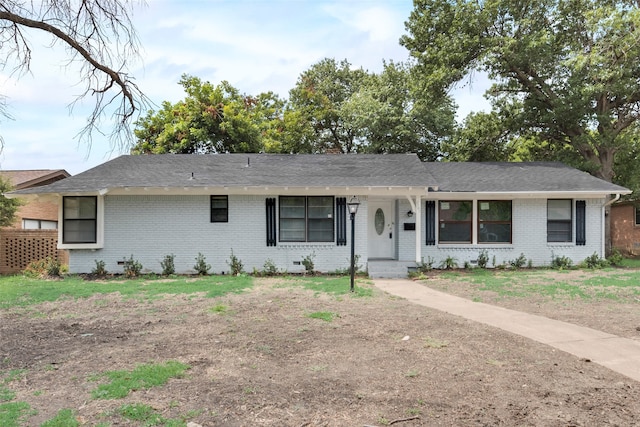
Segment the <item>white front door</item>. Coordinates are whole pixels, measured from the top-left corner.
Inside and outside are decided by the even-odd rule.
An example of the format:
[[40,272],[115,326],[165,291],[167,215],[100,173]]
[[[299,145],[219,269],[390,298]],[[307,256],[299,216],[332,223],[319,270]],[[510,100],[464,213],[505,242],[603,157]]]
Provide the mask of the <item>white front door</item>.
[[387,201],[369,201],[368,222],[368,254],[369,258],[374,258],[393,259],[395,254],[395,235],[394,200]]

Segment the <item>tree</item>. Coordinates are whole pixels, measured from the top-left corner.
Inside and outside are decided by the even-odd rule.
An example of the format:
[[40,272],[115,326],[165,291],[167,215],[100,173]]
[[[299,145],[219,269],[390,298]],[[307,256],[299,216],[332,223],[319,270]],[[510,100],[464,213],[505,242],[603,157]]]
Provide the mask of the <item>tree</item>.
[[17,210],[22,203],[19,199],[5,197],[5,193],[13,190],[11,182],[7,179],[0,177],[0,227],[6,227],[13,224]]
[[379,74],[374,74],[342,107],[343,120],[361,131],[364,141],[361,151],[372,153],[415,153],[424,161],[435,161],[440,155],[440,144],[448,139],[453,131],[455,121],[454,114],[454,104],[446,95],[434,100],[428,92],[422,91],[420,85],[416,85],[410,72],[410,64],[385,63],[383,71]]
[[637,59],[640,55],[640,12],[637,1],[626,0],[415,0],[415,8],[406,24],[408,32],[400,41],[418,62],[414,70],[433,93],[443,93],[475,70],[486,71],[495,82],[489,93],[498,114],[511,114],[511,131],[532,134],[558,148],[569,147],[583,158],[588,169],[595,175],[611,182],[615,176],[614,167],[616,154],[625,149],[628,141],[622,134],[640,118],[640,70]]
[[281,115],[285,103],[271,92],[253,96],[242,94],[227,81],[215,86],[196,77],[183,75],[180,82],[187,94],[184,100],[174,103],[164,102],[160,111],[149,110],[145,116],[136,122],[135,135],[138,140],[132,150],[132,154],[254,152],[264,151],[266,145],[272,151],[279,151],[281,144],[278,140],[282,125]]
[[299,129],[299,133],[309,136],[309,130],[313,131],[314,137],[312,152],[320,152],[335,151],[343,153],[357,152],[359,146],[363,144],[363,135],[361,129],[354,126],[349,120],[345,120],[345,113],[342,109],[352,96],[360,90],[372,76],[362,69],[352,70],[348,61],[344,60],[338,63],[335,59],[326,58],[312,66],[299,77],[295,87],[289,93],[290,109],[296,112],[296,118],[302,122],[294,126]]
[[324,59],[303,73],[298,80],[295,88],[290,91],[290,104],[285,115],[286,131],[301,136],[300,145],[293,148],[298,152],[323,152],[332,151],[344,153],[358,152],[365,153],[397,153],[412,152],[417,154],[424,160],[435,160],[439,155],[439,144],[453,131],[454,117],[454,105],[447,95],[433,97],[411,78],[409,64],[384,63],[384,70],[379,74],[370,73],[360,69],[352,69],[348,61],[344,60],[339,63],[333,59]]
[[126,71],[128,62],[138,55],[138,40],[130,18],[134,2],[126,0],[96,0],[77,2],[70,0],[43,0],[39,1],[7,0],[0,3],[0,54],[4,56],[0,62],[4,65],[15,63],[14,73],[21,75],[30,71],[32,52],[28,30],[33,29],[49,34],[53,44],[62,43],[68,50],[68,64],[81,62],[80,79],[85,85],[77,100],[90,96],[95,99],[95,105],[85,127],[79,134],[90,142],[92,132],[99,129],[102,117],[108,112],[116,118],[110,137],[121,140],[129,136],[129,125],[138,111],[147,104],[147,99]]
[[473,113],[466,117],[461,127],[458,128],[453,139],[449,144],[445,143],[442,148],[443,154],[447,161],[454,161],[461,162],[510,161],[515,147],[510,143],[511,133],[502,124],[495,112],[487,113]]

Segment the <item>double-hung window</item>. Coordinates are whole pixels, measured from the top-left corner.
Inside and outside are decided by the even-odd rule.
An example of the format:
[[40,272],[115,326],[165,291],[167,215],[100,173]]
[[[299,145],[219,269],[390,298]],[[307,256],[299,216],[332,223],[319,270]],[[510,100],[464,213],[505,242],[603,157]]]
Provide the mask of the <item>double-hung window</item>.
[[210,218],[210,222],[228,222],[228,196],[224,195],[220,196],[216,196],[212,195],[210,198],[210,209],[211,213]]
[[331,196],[281,196],[279,200],[279,219],[280,241],[285,242],[332,242],[334,239],[334,198]]
[[65,196],[63,199],[63,228],[62,233],[63,239],[63,243],[67,244],[90,243],[97,243],[97,197],[93,196]]
[[473,201],[439,201],[439,243],[472,243],[472,225]]
[[572,200],[562,199],[564,200],[547,200],[547,242],[572,242]]
[[511,243],[512,233],[512,205],[511,201],[478,201],[478,243]]

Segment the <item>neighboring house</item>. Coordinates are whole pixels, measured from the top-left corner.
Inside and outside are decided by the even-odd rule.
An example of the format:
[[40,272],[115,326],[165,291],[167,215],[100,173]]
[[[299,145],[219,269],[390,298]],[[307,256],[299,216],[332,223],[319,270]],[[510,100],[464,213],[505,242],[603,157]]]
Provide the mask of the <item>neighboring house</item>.
[[636,201],[617,202],[611,206],[610,214],[612,247],[618,250],[624,255],[636,257],[640,255],[640,202]]
[[421,260],[433,260],[435,265],[452,256],[461,267],[466,262],[475,263],[483,250],[500,265],[524,254],[535,266],[548,265],[553,256],[565,256],[577,263],[594,253],[604,257],[604,206],[609,195],[626,194],[630,191],[559,163],[424,163],[414,154],[356,155],[221,154],[217,155],[156,155],[119,157],[78,175],[44,187],[15,191],[14,196],[36,195],[60,204],[59,247],[70,251],[70,272],[90,272],[98,261],[105,261],[108,272],[122,272],[123,261],[131,256],[142,263],[146,271],[161,272],[160,260],[173,253],[177,272],[192,272],[198,252],[204,254],[214,273],[228,272],[231,251],[244,263],[246,271],[262,270],[267,260],[288,272],[304,271],[301,260],[311,255],[318,271],[329,272],[349,267],[351,226],[346,204],[353,195],[361,202],[355,218],[355,249],[360,265],[376,276],[392,274],[379,269],[381,259],[400,268],[400,276]]
[[[11,228],[24,229],[56,229],[58,221],[58,207],[56,203],[34,200],[20,207],[16,213],[16,218]],[[0,176],[10,181],[15,190],[27,189],[47,185],[71,176],[64,170],[5,170],[0,172]]]

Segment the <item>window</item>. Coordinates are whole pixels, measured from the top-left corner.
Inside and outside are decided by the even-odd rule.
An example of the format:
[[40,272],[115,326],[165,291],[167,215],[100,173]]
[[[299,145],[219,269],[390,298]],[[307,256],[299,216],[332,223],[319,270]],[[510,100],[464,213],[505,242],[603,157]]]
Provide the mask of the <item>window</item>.
[[28,219],[22,219],[22,229],[44,229],[53,230],[57,229],[57,221],[46,220]]
[[511,201],[478,201],[478,243],[511,243],[512,217],[512,206]]
[[282,196],[280,199],[280,241],[289,242],[332,242],[334,238],[333,197],[329,196],[306,197],[304,196]]
[[640,206],[636,206],[635,209],[635,225],[640,226]]
[[547,242],[572,242],[572,200],[548,200],[547,213]]
[[471,243],[472,225],[472,210],[473,203],[470,201],[441,201],[439,204],[439,243]]
[[210,207],[211,211],[210,222],[214,223],[217,222],[228,222],[228,196],[213,196],[213,194],[210,198]]
[[78,196],[70,197],[63,197],[63,243],[97,243],[97,198],[94,196]]

